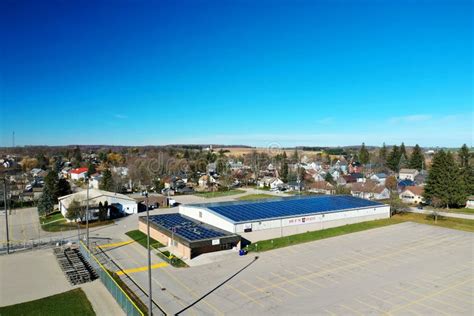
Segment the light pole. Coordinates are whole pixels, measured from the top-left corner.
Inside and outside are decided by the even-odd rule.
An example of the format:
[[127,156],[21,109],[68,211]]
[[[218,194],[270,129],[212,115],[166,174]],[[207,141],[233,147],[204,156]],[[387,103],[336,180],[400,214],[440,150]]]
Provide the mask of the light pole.
[[148,303],[149,315],[151,316],[152,314],[152,297],[151,266],[151,259],[150,238],[150,221],[149,217],[148,196],[148,192],[145,192],[145,204],[146,208],[147,224],[147,245],[148,265],[148,275],[149,295],[149,299]]
[[89,178],[87,175],[86,177],[87,190],[86,197],[86,241],[87,249],[89,249]]
[[6,231],[6,240],[7,250],[7,254],[9,254],[10,247],[9,244],[9,231],[8,220],[8,216],[7,197],[7,181],[5,177],[4,179],[4,207],[5,213]]

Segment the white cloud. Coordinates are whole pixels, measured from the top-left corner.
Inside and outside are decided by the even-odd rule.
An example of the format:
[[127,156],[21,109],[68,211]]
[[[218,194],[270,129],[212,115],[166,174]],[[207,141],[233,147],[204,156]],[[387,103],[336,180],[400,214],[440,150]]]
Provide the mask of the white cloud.
[[128,116],[120,114],[114,114],[114,117],[118,119],[127,119],[128,117]]
[[393,124],[394,123],[406,123],[421,122],[430,120],[432,117],[431,115],[421,114],[418,114],[414,115],[410,115],[397,117],[393,117],[389,119],[389,122]]

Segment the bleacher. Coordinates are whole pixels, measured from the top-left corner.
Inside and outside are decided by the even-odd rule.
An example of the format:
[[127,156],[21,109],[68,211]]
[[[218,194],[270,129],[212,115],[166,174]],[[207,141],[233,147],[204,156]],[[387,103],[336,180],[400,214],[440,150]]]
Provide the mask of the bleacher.
[[87,261],[82,256],[78,249],[69,247],[65,248],[60,247],[54,249],[54,253],[62,270],[65,274],[67,278],[72,285],[78,285],[90,282],[98,278],[97,274]]

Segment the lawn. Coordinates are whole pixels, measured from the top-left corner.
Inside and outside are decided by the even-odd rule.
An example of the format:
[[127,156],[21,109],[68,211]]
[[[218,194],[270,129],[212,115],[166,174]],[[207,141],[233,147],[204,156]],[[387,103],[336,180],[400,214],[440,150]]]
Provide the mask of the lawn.
[[91,305],[84,292],[80,289],[75,289],[70,291],[60,294],[29,302],[4,307],[0,307],[0,315],[13,315],[17,316],[22,315],[49,315],[47,316],[56,315],[63,315],[67,314],[72,315],[96,315]]
[[258,200],[265,199],[278,198],[280,197],[268,194],[249,194],[251,195],[247,195],[237,198],[237,200],[245,201]]
[[347,225],[323,230],[308,232],[300,234],[288,236],[271,240],[260,241],[247,247],[248,251],[263,251],[275,249],[302,243],[333,237],[352,233],[405,222],[415,222],[419,223],[466,231],[470,232],[474,232],[474,220],[458,219],[454,218],[438,217],[436,224],[432,217],[427,215],[411,213],[404,214],[396,215],[391,218]]
[[430,207],[425,207],[424,210],[431,211],[437,210],[437,211],[441,212],[454,213],[465,214],[474,215],[474,209],[465,208],[455,209],[437,209]]
[[[43,231],[50,232],[56,232],[72,230],[77,230],[77,224],[73,222],[67,222],[66,219],[60,219],[62,220],[46,223],[41,226],[43,230]],[[93,221],[89,222],[89,228],[97,227],[112,224],[115,222],[112,220],[107,220],[105,221]],[[83,223],[79,225],[81,229],[85,229],[87,224]]]
[[197,193],[194,195],[201,197],[208,198],[212,198],[228,196],[234,195],[241,194],[245,193],[247,191],[236,189],[235,190],[221,191],[211,192],[207,192]]
[[[134,230],[126,233],[125,234],[134,240],[141,245],[146,248],[147,246],[147,235],[142,232],[138,230]],[[160,248],[165,246],[156,240],[150,237],[150,244],[151,248]]]

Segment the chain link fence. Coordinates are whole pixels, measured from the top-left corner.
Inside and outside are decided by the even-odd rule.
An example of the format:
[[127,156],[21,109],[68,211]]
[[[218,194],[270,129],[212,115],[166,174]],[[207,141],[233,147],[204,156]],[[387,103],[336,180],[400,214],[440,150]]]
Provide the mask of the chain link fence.
[[79,244],[79,248],[81,252],[84,257],[91,265],[97,273],[102,282],[127,315],[138,316],[138,315],[143,316],[144,314],[114,279],[107,269],[102,265],[99,261],[87,248],[82,241]]

